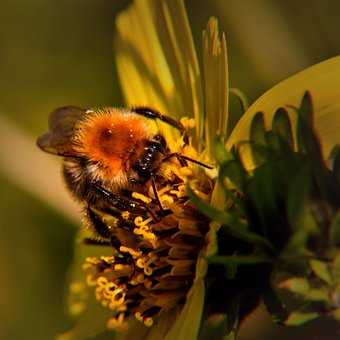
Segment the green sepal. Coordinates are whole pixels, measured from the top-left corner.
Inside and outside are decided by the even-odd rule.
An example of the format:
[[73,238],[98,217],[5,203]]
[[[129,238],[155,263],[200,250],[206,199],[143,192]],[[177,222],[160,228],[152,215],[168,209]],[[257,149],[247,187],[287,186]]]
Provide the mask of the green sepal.
[[275,113],[273,118],[272,125],[272,129],[274,133],[275,134],[281,137],[288,145],[292,147],[294,143],[293,138],[292,127],[290,119],[287,110],[283,108],[279,108]]
[[323,262],[318,260],[312,259],[314,260],[310,260],[310,266],[312,270],[317,277],[325,282],[330,285],[333,283],[330,271],[326,263]]
[[335,320],[340,322],[340,308],[336,308],[338,309],[333,310],[331,314]]
[[338,213],[333,217],[330,228],[330,239],[333,245],[338,246],[340,246],[340,212],[336,212]]
[[328,304],[330,299],[329,298],[329,293],[326,289],[318,288],[313,288],[309,290],[305,297],[305,300],[309,302],[321,302],[325,304]]
[[334,259],[331,267],[332,271],[332,277],[335,284],[340,284],[340,252],[338,252]]
[[210,205],[204,202],[200,199],[195,194],[189,186],[187,186],[187,192],[188,196],[194,205],[203,213],[207,216],[214,221],[221,223],[221,224],[226,232],[235,237],[248,243],[264,247],[273,250],[273,246],[271,244],[266,238],[259,235],[246,229],[246,224],[238,217],[234,214],[229,213],[215,209]]
[[282,324],[284,323],[288,316],[288,312],[285,306],[274,290],[270,287],[267,287],[262,296],[264,305],[265,305],[272,318],[275,323]]
[[[262,112],[256,113],[251,122],[249,140],[251,148],[251,152],[253,160],[254,160],[255,164],[260,164],[266,160],[266,153],[263,152],[266,145],[266,133],[264,120],[264,116]],[[255,145],[260,146],[255,148]]]
[[213,152],[216,162],[220,165],[221,165],[233,159],[233,155],[226,149],[222,141],[221,137],[215,137],[213,141]]
[[340,185],[340,145],[336,145],[331,152],[332,166],[333,171],[335,179],[336,180],[338,185]]
[[291,326],[299,326],[309,321],[316,319],[319,315],[318,313],[310,312],[300,312],[296,311],[298,312],[293,312],[290,314],[285,322],[286,325]]
[[225,265],[225,266],[234,265],[254,265],[262,263],[269,263],[273,261],[274,260],[266,255],[243,255],[245,256],[239,255],[224,256],[220,255],[215,255],[207,258],[207,259],[209,263]]
[[287,279],[279,284],[279,288],[284,289],[292,293],[300,295],[306,295],[310,289],[309,281],[307,279],[298,277],[295,277]]
[[221,165],[220,172],[220,176],[228,178],[236,188],[240,191],[241,191],[244,186],[246,182],[246,175],[245,171],[241,165],[237,160],[231,160]]
[[252,120],[250,128],[250,141],[256,142],[256,143],[264,145],[266,144],[266,136],[265,138],[266,133],[263,112],[257,112]]

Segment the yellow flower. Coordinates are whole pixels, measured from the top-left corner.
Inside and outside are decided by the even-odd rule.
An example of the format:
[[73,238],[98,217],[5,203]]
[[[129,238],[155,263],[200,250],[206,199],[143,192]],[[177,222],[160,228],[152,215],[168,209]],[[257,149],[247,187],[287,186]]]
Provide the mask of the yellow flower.
[[[200,68],[183,0],[135,0],[117,19],[117,35],[115,39],[115,54],[119,76],[127,106],[148,106],[176,119],[193,118],[195,122],[195,130],[192,142],[193,147],[199,152],[203,161],[208,162],[213,161],[212,144],[215,135],[224,136],[227,149],[248,138],[251,119],[257,111],[263,111],[268,126],[277,107],[291,105],[287,108],[292,112],[306,90],[311,92],[315,101],[316,126],[326,152],[339,140],[340,118],[340,57],[334,58],[310,68],[288,79],[267,92],[247,110],[232,132],[228,136],[228,78],[227,55],[225,36],[219,32],[216,18],[210,19],[203,35],[203,67]],[[195,272],[191,287],[186,293],[184,306],[176,307],[172,304],[161,313],[159,318],[151,328],[147,328],[141,323],[132,321],[128,326],[128,332],[121,335],[129,339],[194,339],[198,337],[204,305],[205,287],[204,279],[208,265],[203,257],[215,253],[214,239],[217,226],[211,222],[210,229],[206,234],[206,245],[196,259]],[[69,335],[78,338],[82,336],[90,336],[104,329],[104,325],[110,316],[109,309],[100,308],[94,302],[82,315],[78,324]],[[104,304],[110,304],[112,300],[112,292],[104,275],[98,277],[97,266],[115,261],[101,252],[96,253],[94,258],[87,258],[85,266],[95,286],[98,299]],[[178,151],[177,136],[166,123],[157,122],[172,151]],[[82,299],[81,294],[87,294],[84,286],[70,297],[70,305],[75,315],[81,314],[85,307],[81,303]],[[223,206],[223,201],[217,184],[208,197],[213,206]],[[136,253],[134,249],[126,248],[125,251],[138,258],[140,267],[148,271],[147,264],[153,260]],[[141,234],[150,241],[153,237],[147,223],[138,229]],[[73,265],[79,276],[79,265],[88,255],[87,250],[81,250],[85,253],[76,255],[77,262]],[[245,149],[243,155],[248,168],[253,166],[251,156]],[[111,325],[126,327],[121,316],[111,321]],[[188,175],[183,183],[194,180],[193,175]],[[144,319],[146,325],[154,320]],[[193,186],[200,192],[201,186]],[[120,295],[117,303],[122,302]],[[122,303],[122,310],[127,307]]]

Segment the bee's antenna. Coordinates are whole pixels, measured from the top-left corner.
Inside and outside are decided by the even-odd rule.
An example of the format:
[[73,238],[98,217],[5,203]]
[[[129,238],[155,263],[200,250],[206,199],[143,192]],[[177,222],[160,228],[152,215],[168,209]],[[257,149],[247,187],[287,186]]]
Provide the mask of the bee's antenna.
[[184,160],[194,163],[208,169],[213,169],[213,167],[211,166],[196,160],[189,157],[181,154],[177,152],[175,152],[169,154],[162,159],[162,163],[163,162],[173,157],[176,157],[181,164],[183,161]]

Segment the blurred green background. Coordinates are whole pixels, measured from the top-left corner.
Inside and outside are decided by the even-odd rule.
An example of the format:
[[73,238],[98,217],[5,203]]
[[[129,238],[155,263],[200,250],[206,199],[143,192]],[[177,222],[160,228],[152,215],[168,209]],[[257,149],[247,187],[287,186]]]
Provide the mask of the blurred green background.
[[[59,106],[72,104],[85,107],[123,104],[115,69],[112,45],[115,15],[128,4],[129,0],[2,0],[0,15],[0,267],[0,339],[50,339],[70,326],[70,320],[65,316],[63,302],[64,282],[68,266],[72,260],[72,250],[73,238],[79,225],[79,213],[66,194],[61,183],[56,160],[36,150],[34,139],[46,129],[48,113]],[[200,49],[201,31],[210,15],[218,16],[222,28],[226,31],[229,51],[231,85],[243,90],[251,102],[274,84],[290,75],[324,59],[340,54],[340,2],[336,0],[323,1],[319,0],[282,1],[278,0],[187,0],[186,3],[196,43]],[[340,327],[329,320],[320,320],[297,329],[287,329],[272,325],[265,312],[260,310],[249,318],[241,332],[241,339],[340,339]],[[110,337],[104,334],[100,339]]]

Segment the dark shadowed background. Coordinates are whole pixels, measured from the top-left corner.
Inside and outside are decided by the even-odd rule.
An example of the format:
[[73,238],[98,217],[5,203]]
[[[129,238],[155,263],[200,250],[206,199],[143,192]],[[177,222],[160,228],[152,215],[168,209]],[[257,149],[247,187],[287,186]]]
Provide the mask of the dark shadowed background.
[[[128,4],[128,0],[2,0],[0,14],[0,296],[0,339],[50,339],[67,328],[70,323],[65,314],[63,302],[64,282],[68,266],[72,259],[73,238],[79,225],[78,210],[67,199],[59,177],[58,166],[53,158],[36,150],[33,140],[47,128],[47,114],[57,107],[71,104],[88,107],[113,105],[118,106],[123,104],[115,69],[112,45],[115,15]],[[340,54],[340,2],[336,0],[283,0],[187,0],[186,3],[197,47],[201,46],[201,31],[210,15],[219,17],[221,27],[226,31],[229,53],[231,85],[245,91],[251,102],[271,86],[290,75],[322,60]],[[260,310],[249,318],[241,333],[242,340],[269,339],[340,339],[340,327],[331,321],[320,320],[299,328],[289,329],[273,326],[265,312]],[[106,333],[96,339],[110,338]]]

